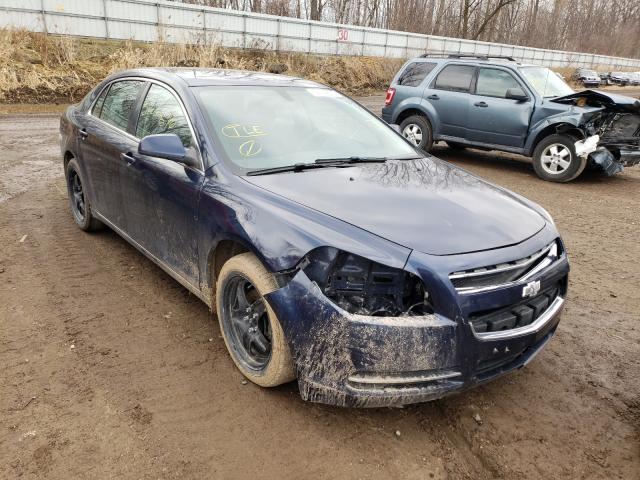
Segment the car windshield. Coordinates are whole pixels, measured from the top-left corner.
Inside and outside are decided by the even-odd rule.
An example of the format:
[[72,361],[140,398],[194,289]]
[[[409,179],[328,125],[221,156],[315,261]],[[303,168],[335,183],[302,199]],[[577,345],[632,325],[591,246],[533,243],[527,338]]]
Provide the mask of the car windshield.
[[520,67],[521,72],[540,95],[545,98],[563,96],[575,93],[566,82],[552,71],[545,67],[531,66],[533,67]]
[[195,88],[196,94],[210,123],[215,139],[234,166],[245,172],[314,162],[318,159],[343,159],[353,157],[413,158],[419,155],[415,149],[386,125],[355,102],[333,90],[324,88],[253,86],[210,86]]

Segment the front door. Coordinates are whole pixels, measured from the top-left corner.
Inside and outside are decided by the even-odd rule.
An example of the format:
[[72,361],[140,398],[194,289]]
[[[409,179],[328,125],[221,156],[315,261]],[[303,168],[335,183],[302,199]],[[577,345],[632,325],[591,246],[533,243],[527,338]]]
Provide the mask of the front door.
[[[204,178],[203,169],[190,167],[174,161],[138,154],[137,148],[127,152],[126,175],[123,185],[123,197],[125,205],[127,234],[151,254],[196,288],[199,280],[197,241],[197,207],[199,194]],[[141,107],[134,131],[137,138],[141,139],[147,135],[173,133],[179,137],[190,155],[201,159],[185,112],[176,93],[156,83],[150,83]]]
[[470,96],[471,99],[467,119],[467,125],[468,137],[472,142],[514,147],[523,147],[528,131],[534,103],[531,97],[527,100],[517,100],[506,98],[508,89],[519,90],[526,93],[525,87],[507,69],[481,67],[478,73],[474,94]]

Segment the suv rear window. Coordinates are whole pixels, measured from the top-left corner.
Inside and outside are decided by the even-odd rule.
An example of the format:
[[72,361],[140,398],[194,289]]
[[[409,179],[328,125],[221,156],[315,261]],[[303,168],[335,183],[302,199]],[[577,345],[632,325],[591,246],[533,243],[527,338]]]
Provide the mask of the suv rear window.
[[439,73],[435,81],[434,88],[438,89],[465,92],[469,91],[475,68],[474,66],[466,65],[448,65]]
[[407,66],[405,70],[398,80],[398,85],[410,86],[412,87],[419,86],[426,76],[433,70],[436,65],[435,63],[421,62],[413,62]]

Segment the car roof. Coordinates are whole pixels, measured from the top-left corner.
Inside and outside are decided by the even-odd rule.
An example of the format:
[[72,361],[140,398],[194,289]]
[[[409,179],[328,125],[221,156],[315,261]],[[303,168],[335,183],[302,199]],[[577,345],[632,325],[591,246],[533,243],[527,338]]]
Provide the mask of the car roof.
[[170,84],[174,82],[182,82],[189,86],[238,85],[316,87],[329,88],[321,84],[297,77],[261,72],[240,70],[205,68],[170,68],[143,68],[120,71],[111,77],[113,79],[121,77],[143,77],[163,81]]

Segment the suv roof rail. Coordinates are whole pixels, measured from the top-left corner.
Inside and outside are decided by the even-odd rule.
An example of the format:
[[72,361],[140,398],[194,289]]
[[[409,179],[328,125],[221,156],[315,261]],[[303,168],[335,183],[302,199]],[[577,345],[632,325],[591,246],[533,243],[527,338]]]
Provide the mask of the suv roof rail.
[[447,58],[457,58],[461,59],[468,58],[472,58],[481,60],[498,59],[506,60],[516,62],[517,60],[510,56],[483,55],[471,54],[433,54],[425,53],[420,56],[420,58],[436,57]]

